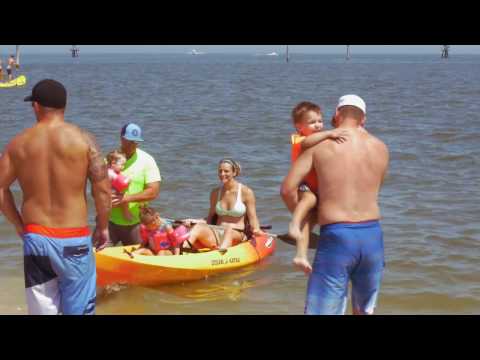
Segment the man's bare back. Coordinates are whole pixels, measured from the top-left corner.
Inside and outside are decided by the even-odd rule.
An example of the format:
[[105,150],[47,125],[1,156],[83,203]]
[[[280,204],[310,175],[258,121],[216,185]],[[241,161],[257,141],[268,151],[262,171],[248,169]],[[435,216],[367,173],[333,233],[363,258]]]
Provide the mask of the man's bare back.
[[40,224],[44,226],[66,228],[87,226],[87,219],[86,183],[89,163],[89,153],[93,138],[77,127],[62,121],[48,123],[40,123],[18,135],[8,148],[7,154],[23,192],[22,217],[25,224]]
[[331,140],[327,140],[305,151],[297,160],[292,167],[282,186],[282,193],[287,206],[292,210],[298,202],[297,191],[298,186],[311,169],[315,168],[319,185],[318,222],[321,225],[340,222],[355,222],[378,219],[380,215],[377,199],[379,191],[388,167],[388,150],[385,144],[361,127],[351,127],[346,126],[345,130],[349,133],[348,141],[339,144]]
[[312,149],[313,165],[317,173],[319,188],[318,215],[318,221],[320,225],[341,222],[356,222],[379,219],[380,213],[377,199],[381,185],[387,169],[388,161],[388,150],[384,143],[361,128],[349,129],[350,136],[347,142],[340,144],[330,140],[321,143]]
[[[108,217],[111,209],[110,188],[106,167],[100,148],[91,134],[64,120],[66,100],[66,90],[61,84],[53,80],[45,79],[36,84],[32,90],[32,95],[24,99],[32,102],[32,109],[37,120],[35,124],[18,135],[9,143],[0,159],[0,201],[1,209],[9,221],[15,226],[17,233],[22,237],[24,225],[33,224],[54,228],[75,228],[87,226],[88,221],[86,192],[87,180],[90,181],[97,214],[97,230],[93,237],[101,236],[103,244],[108,237]],[[17,180],[23,193],[23,199],[20,214],[18,211],[10,187]]]

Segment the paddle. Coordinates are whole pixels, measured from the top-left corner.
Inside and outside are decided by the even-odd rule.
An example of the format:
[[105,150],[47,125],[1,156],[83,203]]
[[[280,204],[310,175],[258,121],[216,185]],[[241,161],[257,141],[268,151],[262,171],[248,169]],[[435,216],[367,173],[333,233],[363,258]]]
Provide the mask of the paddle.
[[[310,233],[309,249],[316,249],[317,247],[320,236],[319,235],[315,233]],[[292,245],[296,246],[296,240],[292,238],[287,234],[280,234],[275,236],[277,237],[277,238],[290,245]]]
[[15,65],[16,69],[19,69],[20,65],[20,45],[16,45],[16,56]]
[[127,249],[123,249],[123,253],[125,253],[132,259],[134,258],[133,254],[129,251]]
[[[165,219],[171,221],[172,223],[176,225],[180,225],[185,224],[185,222],[184,220],[174,219]],[[260,228],[262,230],[270,230],[272,229],[272,225],[261,225]],[[203,222],[200,222],[190,221],[190,224],[193,225],[201,223]],[[245,232],[245,230],[243,229],[234,229],[241,232]]]

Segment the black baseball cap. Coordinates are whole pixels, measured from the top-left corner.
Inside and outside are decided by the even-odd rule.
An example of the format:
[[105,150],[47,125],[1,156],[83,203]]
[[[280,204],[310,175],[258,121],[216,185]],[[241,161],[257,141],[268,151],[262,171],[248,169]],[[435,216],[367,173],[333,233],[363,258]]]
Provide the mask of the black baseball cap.
[[24,98],[24,101],[38,102],[41,106],[53,108],[62,109],[66,107],[67,97],[67,92],[64,86],[60,83],[52,79],[44,79],[39,82],[34,86],[32,90],[32,94]]

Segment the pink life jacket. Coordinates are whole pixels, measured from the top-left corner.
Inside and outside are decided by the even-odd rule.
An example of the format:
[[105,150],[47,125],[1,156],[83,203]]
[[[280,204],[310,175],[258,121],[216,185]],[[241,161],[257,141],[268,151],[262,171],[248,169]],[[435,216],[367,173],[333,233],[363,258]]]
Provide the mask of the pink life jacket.
[[130,179],[120,173],[116,173],[116,176],[112,179],[111,184],[114,189],[120,193],[122,193],[128,189],[130,181]]
[[149,248],[154,254],[158,254],[159,250],[168,250],[172,247],[171,242],[168,235],[166,231],[162,228],[152,231],[148,230],[145,225],[141,224],[140,229],[140,233],[143,246]]
[[169,234],[170,239],[174,245],[176,247],[180,246],[184,243],[183,242],[189,239],[190,233],[189,229],[185,226],[181,225],[179,226],[173,230],[173,232]]
[[140,229],[140,233],[143,246],[149,248],[155,254],[162,250],[169,250],[172,248],[180,247],[183,242],[189,238],[190,234],[188,228],[183,225],[179,226],[170,233],[167,233],[163,227],[154,231],[149,231],[145,225],[141,224]]

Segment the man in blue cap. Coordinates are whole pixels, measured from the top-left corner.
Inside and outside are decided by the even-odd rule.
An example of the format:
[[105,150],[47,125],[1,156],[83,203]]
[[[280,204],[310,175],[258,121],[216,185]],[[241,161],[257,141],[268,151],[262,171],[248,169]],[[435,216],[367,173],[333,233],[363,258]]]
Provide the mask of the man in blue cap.
[[[122,127],[120,135],[121,145],[121,151],[126,154],[127,160],[122,174],[130,178],[130,184],[125,193],[121,194],[116,193],[112,194],[112,209],[109,221],[110,245],[115,245],[120,242],[124,245],[131,245],[140,243],[140,234],[139,230],[140,220],[140,204],[152,201],[159,196],[161,178],[160,171],[154,158],[144,151],[138,148],[138,143],[144,141],[142,137],[142,130],[139,125],[132,123],[127,123]],[[128,204],[129,210],[132,216],[130,220],[126,219],[123,214],[121,207],[122,204]]]

